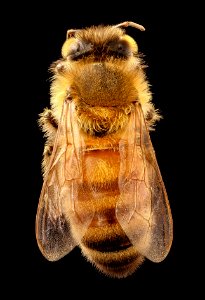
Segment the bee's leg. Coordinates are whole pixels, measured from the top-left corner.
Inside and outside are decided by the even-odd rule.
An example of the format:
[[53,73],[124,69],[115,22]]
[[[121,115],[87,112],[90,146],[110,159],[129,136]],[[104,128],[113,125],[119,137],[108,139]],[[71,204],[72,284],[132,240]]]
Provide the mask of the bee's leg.
[[43,153],[42,168],[43,175],[46,173],[47,169],[53,149],[54,142],[58,126],[58,124],[56,120],[53,115],[53,113],[51,109],[46,108],[40,115],[38,122],[42,130],[45,134],[46,140]]
[[157,109],[155,109],[153,105],[151,105],[149,110],[147,112],[145,118],[147,126],[149,130],[154,130],[154,126],[157,120],[158,122],[162,117],[159,113]]

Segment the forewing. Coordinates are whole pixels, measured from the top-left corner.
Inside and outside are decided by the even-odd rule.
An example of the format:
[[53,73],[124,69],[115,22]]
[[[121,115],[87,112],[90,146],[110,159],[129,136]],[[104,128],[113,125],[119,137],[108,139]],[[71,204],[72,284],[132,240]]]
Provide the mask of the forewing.
[[[74,115],[74,105],[65,101],[62,111],[62,114],[55,141],[54,146],[47,173],[45,177],[39,201],[36,219],[36,236],[39,247],[42,253],[48,260],[53,261],[57,260],[67,254],[77,245],[87,229],[92,219],[91,213],[84,213],[82,203],[78,196],[81,191],[82,181],[82,163],[81,154],[83,150],[83,140],[80,135]],[[78,227],[78,238],[73,238],[73,226]]]
[[125,232],[132,243],[136,248],[138,252],[153,262],[161,262],[167,255],[171,246],[173,235],[173,226],[171,212],[167,195],[157,162],[155,154],[145,122],[141,107],[138,103],[135,108],[135,112],[131,115],[128,127],[119,144],[119,148],[121,160],[119,179],[120,197],[116,207],[116,215],[119,222]]

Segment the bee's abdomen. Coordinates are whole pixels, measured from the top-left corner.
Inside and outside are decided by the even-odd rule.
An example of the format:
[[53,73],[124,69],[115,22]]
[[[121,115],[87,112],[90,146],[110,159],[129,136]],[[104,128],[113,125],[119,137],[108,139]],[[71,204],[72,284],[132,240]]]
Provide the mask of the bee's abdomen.
[[[83,167],[84,185],[85,183],[87,189],[94,190],[100,193],[105,187],[108,191],[113,191],[118,188],[118,182],[120,162],[120,156],[118,151],[111,150],[107,149],[103,150],[94,150],[85,152],[85,156]],[[110,186],[114,184],[116,186]]]
[[116,239],[112,239],[112,236],[111,239],[102,241],[100,242],[91,241],[87,240],[84,244],[87,244],[87,247],[94,250],[102,252],[111,252],[124,250],[129,248],[131,245],[129,241],[124,240],[120,237]]
[[137,267],[143,260],[143,258],[133,246],[117,220],[116,213],[116,205],[120,195],[119,182],[120,156],[118,151],[108,150],[99,150],[95,151],[91,151],[86,154],[83,167],[84,169],[84,182],[82,192],[79,200],[85,203],[88,210],[93,210],[93,218],[88,228],[80,242],[80,244],[83,254],[100,270],[109,276],[121,278],[133,273]]
[[136,269],[144,260],[143,256],[139,254],[135,248],[134,248],[125,234],[118,223],[108,226],[100,228],[94,228],[90,227],[82,240],[81,244],[81,248],[83,253],[91,263],[92,263],[101,271],[108,276],[120,278],[125,277],[132,274]]

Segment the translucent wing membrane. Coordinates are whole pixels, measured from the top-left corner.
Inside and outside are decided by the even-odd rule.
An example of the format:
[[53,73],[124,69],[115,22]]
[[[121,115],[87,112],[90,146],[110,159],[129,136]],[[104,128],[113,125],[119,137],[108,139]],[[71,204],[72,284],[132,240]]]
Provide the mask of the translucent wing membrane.
[[116,215],[120,224],[132,243],[136,248],[138,252],[153,262],[160,262],[166,257],[171,247],[173,231],[172,218],[168,200],[166,192],[149,135],[144,119],[141,107],[138,103],[135,109],[135,113],[131,115],[129,124],[119,143],[119,149],[121,158],[119,179],[120,197],[116,206]]
[[[63,107],[62,114],[49,166],[48,171],[45,177],[39,201],[36,219],[36,236],[39,247],[45,257],[49,260],[54,261],[59,259],[71,251],[78,243],[85,233],[92,219],[92,210],[87,211],[84,207],[83,197],[86,199],[86,194],[83,194],[82,187],[82,163],[83,141],[79,134],[76,121],[74,117],[74,104],[65,102]],[[78,234],[73,238],[72,226],[79,227]],[[79,194],[83,196],[79,197]]]

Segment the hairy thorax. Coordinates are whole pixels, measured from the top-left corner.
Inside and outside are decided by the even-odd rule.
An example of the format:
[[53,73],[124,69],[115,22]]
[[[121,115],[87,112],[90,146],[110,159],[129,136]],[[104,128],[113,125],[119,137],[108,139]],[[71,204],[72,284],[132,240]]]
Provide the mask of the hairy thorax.
[[84,103],[80,103],[76,107],[76,111],[79,125],[82,130],[90,135],[101,136],[105,134],[109,134],[117,131],[125,127],[129,119],[129,116],[134,107],[132,103],[128,104],[124,106],[116,107],[109,107],[91,106]]
[[153,123],[159,117],[151,102],[152,96],[145,75],[143,68],[138,60],[132,59],[128,62],[112,59],[102,62],[93,62],[89,59],[82,62],[76,62],[71,65],[66,62],[60,62],[58,73],[54,75],[51,90],[51,103],[54,115],[58,121],[60,118],[61,108],[66,97],[74,99],[80,126],[86,132],[92,134],[96,132],[111,133],[119,129],[123,128],[126,124],[132,109],[134,103],[139,102],[142,106],[145,117],[154,112]]

